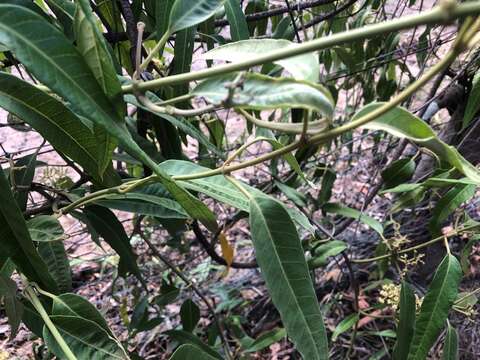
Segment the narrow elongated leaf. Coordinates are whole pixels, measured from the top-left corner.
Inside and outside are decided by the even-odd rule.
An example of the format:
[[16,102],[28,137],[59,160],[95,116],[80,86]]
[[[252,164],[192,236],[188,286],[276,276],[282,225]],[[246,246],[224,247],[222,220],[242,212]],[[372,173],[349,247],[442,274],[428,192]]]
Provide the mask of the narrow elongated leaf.
[[123,134],[121,125],[123,121],[114,111],[111,104],[80,54],[61,32],[36,14],[22,7],[8,4],[0,4],[0,41],[8,45],[23,64],[42,82],[71,102],[73,108],[77,110],[85,117],[112,127],[119,134]]
[[416,309],[416,302],[415,295],[409,283],[403,282],[400,294],[399,321],[397,329],[397,340],[393,352],[393,360],[406,360],[408,356],[409,350],[413,335],[415,325]]
[[245,351],[247,353],[260,351],[274,343],[278,342],[283,339],[286,335],[285,329],[281,328],[279,329],[275,329],[259,336],[255,341],[251,343]]
[[384,180],[385,186],[389,188],[394,187],[403,183],[407,181],[411,178],[414,173],[415,169],[415,162],[410,158],[407,158],[398,160],[393,163],[387,168],[381,172],[382,179]]
[[185,211],[181,208],[179,204],[173,200],[146,194],[132,192],[124,194],[110,196],[105,199],[97,201],[95,203],[109,208],[145,215],[158,217],[160,218],[183,219],[189,218]]
[[211,357],[222,360],[223,359],[221,355],[213,349],[207,345],[205,343],[192,333],[181,330],[169,330],[164,333],[181,344],[186,344],[200,348],[202,351],[206,353]]
[[420,311],[416,321],[414,334],[409,353],[408,360],[424,360],[443,327],[450,308],[457,297],[458,288],[462,275],[462,271],[459,262],[454,256],[449,254],[443,259],[436,272],[428,291],[423,300]]
[[62,26],[65,34],[73,40],[74,35],[73,24],[74,18],[75,6],[72,1],[64,0],[44,0],[48,5],[50,9],[55,15]]
[[242,40],[245,40],[249,38],[249,31],[246,19],[241,6],[241,2],[238,0],[226,0],[224,5],[226,14],[230,27],[230,33],[232,41],[235,42]]
[[378,221],[367,215],[355,209],[353,209],[338,203],[327,203],[321,208],[328,213],[332,213],[347,217],[353,218],[367,225],[380,234],[384,233],[383,232],[383,228],[382,224]]
[[6,275],[0,273],[0,299],[3,298],[4,308],[7,316],[11,331],[10,334],[10,339],[14,338],[16,334],[21,321],[24,309],[22,303],[18,300],[16,295],[17,289],[16,283]]
[[211,356],[200,348],[191,344],[184,344],[179,347],[172,355],[169,360],[189,360],[193,359],[202,360],[212,360],[218,358]]
[[[263,54],[272,51],[297,46],[299,45],[290,41],[282,39],[250,39],[226,44],[215,48],[200,56],[205,59],[218,60],[222,60],[232,62],[237,62],[248,57]],[[313,52],[301,55],[275,61],[274,63],[281,66],[291,74],[296,80],[306,80],[314,83],[319,81],[320,67],[318,58]]]
[[462,125],[462,130],[468,127],[468,126],[480,108],[480,73],[478,70],[473,78],[472,83],[472,88],[470,91],[467,103],[464,114]]
[[18,204],[19,208],[23,211],[26,209],[28,197],[28,193],[34,176],[37,162],[37,152],[33,153],[34,154],[24,156],[15,162],[13,172],[14,196]]
[[250,227],[257,260],[273,302],[279,312],[288,335],[292,340],[298,350],[305,359],[328,359],[326,332],[319,306],[309,273],[302,246],[295,227],[288,213],[282,204],[273,199],[262,196],[254,196],[250,201]]
[[30,279],[39,283],[46,289],[52,292],[56,292],[56,286],[54,281],[49,274],[45,263],[38,253],[31,239],[23,216],[10,190],[10,185],[4,174],[3,169],[0,168],[0,248],[1,252],[12,259],[18,269],[26,275]]
[[359,315],[355,313],[351,314],[344,319],[336,326],[335,330],[332,335],[332,340],[333,342],[337,340],[338,336],[349,330],[357,323],[359,319]]
[[[179,181],[180,184],[186,188],[203,193],[217,200],[249,213],[249,202],[245,195],[240,191],[229,181],[222,175],[186,181]],[[210,169],[191,162],[178,160],[169,160],[162,163],[160,166],[165,172],[172,176],[179,175],[185,175],[203,172]],[[315,230],[306,216],[301,212],[294,208],[290,208],[287,210],[296,223],[314,234]],[[255,188],[242,183],[242,186],[251,194],[259,195],[264,194]]]
[[192,332],[195,328],[197,324],[200,319],[200,310],[196,304],[190,299],[186,299],[183,303],[180,309],[180,316],[183,329],[188,332]]
[[480,241],[480,236],[478,235],[473,235],[464,246],[463,248],[462,248],[460,261],[462,269],[465,275],[470,273],[470,263],[469,258],[472,252],[472,249],[475,244],[479,241]]
[[53,299],[52,314],[59,315],[68,315],[80,317],[93,321],[113,337],[113,335],[104,318],[94,306],[84,298],[78,295],[71,293],[67,293],[57,296]]
[[[104,38],[100,31],[97,23],[89,3],[85,0],[79,0],[76,6],[74,26],[77,48],[81,53],[103,91],[114,105],[118,114],[122,118],[126,112],[126,107],[122,99],[121,88],[110,53]],[[94,130],[98,143],[98,160],[101,173],[103,173],[111,161],[113,149],[116,147],[116,141],[101,127],[97,126]]]
[[432,213],[432,218],[430,222],[430,228],[433,233],[439,233],[442,222],[452,213],[463,203],[471,199],[475,194],[476,189],[476,185],[459,184],[454,187],[447,192],[437,203]]
[[[52,89],[71,102],[72,106],[81,114],[107,130],[112,136],[116,138],[127,152],[151,168],[168,190],[193,218],[199,219],[210,231],[216,231],[217,227],[215,217],[208,207],[179,186],[161,171],[157,164],[133,141],[122,118],[118,116],[111,102],[103,92],[90,70],[78,52],[58,30],[32,11],[16,5],[0,4],[0,42],[11,48],[19,60],[30,69],[35,76]],[[182,1],[174,3],[186,6],[189,2]],[[204,1],[198,1],[193,8],[197,8],[198,3],[203,5]]]
[[447,321],[447,329],[444,344],[442,355],[442,360],[457,360],[458,358],[458,335],[455,329]]
[[[480,173],[476,168],[460,155],[460,153],[453,147],[448,145],[439,139],[429,125],[405,109],[400,107],[396,107],[379,117],[363,126],[363,128],[374,130],[380,130],[388,132],[393,135],[402,138],[406,138],[431,151],[438,156],[439,159],[448,163],[469,178],[477,183],[480,183]],[[367,114],[383,105],[383,103],[373,103],[366,106],[355,115],[352,120],[353,121]]]
[[61,240],[63,238],[64,232],[63,228],[56,217],[47,215],[39,215],[27,221],[27,226],[31,237],[33,241],[44,242]]
[[[228,105],[239,108],[262,110],[263,109],[292,108],[299,108],[316,111],[324,115],[328,118],[332,118],[334,107],[331,98],[326,94],[324,89],[308,82],[285,78],[275,78],[264,75],[252,73],[248,73],[244,75],[242,87],[235,89],[233,97]],[[233,82],[238,75],[234,73],[209,79],[202,82],[192,91],[192,95],[205,97],[211,103],[221,105],[228,97],[228,89],[225,85]]]
[[316,268],[327,264],[329,257],[335,256],[341,253],[347,249],[347,245],[342,241],[336,240],[332,240],[327,243],[322,245],[315,249],[311,259],[310,259],[308,263],[310,268]]
[[103,91],[116,106],[120,117],[123,117],[126,109],[125,105],[121,100],[121,86],[114,67],[113,61],[104,38],[100,31],[96,19],[92,16],[93,12],[88,1],[84,0],[79,0],[76,2],[75,21],[75,32],[77,48],[82,55],[100,86]]
[[157,0],[155,8],[155,22],[156,36],[157,42],[161,38],[164,33],[168,30],[170,13],[175,0]]
[[[101,327],[96,322],[82,317],[67,315],[50,315],[52,321],[57,328],[67,344],[78,359],[103,359],[107,360],[114,359],[123,360],[129,358],[125,351],[117,340],[112,337]],[[67,358],[46,327],[44,327],[43,336],[45,342],[49,349],[61,359]]]
[[117,253],[120,257],[119,270],[120,274],[126,274],[127,271],[135,275],[138,279],[142,281],[142,278],[136,262],[136,256],[133,251],[123,226],[114,214],[109,210],[103,207],[95,205],[90,205],[85,210],[85,214],[91,225],[97,232]]
[[49,272],[55,281],[60,293],[70,292],[72,288],[72,282],[71,271],[68,258],[62,241],[48,241],[38,243],[38,252],[47,265]]
[[38,131],[55,148],[82,166],[91,176],[99,176],[99,166],[96,158],[97,150],[97,145],[92,132],[65,106],[61,102],[24,81],[10,74],[0,72],[0,81],[2,85],[0,89],[0,106],[10,112],[16,115]]
[[204,21],[213,15],[218,8],[223,5],[224,0],[199,0],[193,2],[189,0],[176,0],[171,10],[169,24],[169,32],[172,33],[194,26]]

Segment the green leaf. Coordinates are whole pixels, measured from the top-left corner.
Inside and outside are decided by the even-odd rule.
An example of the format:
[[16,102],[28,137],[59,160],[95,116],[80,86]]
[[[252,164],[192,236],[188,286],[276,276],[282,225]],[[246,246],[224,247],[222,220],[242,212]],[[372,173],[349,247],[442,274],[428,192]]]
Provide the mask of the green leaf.
[[[282,39],[250,39],[226,44],[215,48],[200,56],[204,59],[221,60],[232,62],[237,62],[249,57],[257,55],[261,55],[267,52],[298,46],[298,44]],[[290,73],[292,77],[298,80],[306,80],[315,83],[319,81],[320,67],[318,57],[313,53],[304,54],[275,61],[274,64],[281,66]]]
[[451,326],[449,322],[447,322],[447,329],[444,344],[442,355],[442,360],[457,360],[458,358],[458,335],[455,329]]
[[[93,74],[103,91],[114,105],[119,116],[122,119],[126,111],[126,105],[122,100],[121,85],[116,73],[115,67],[105,40],[103,35],[100,30],[89,3],[85,0],[79,0],[76,5],[74,24],[75,36],[78,50],[82,55]],[[98,161],[101,174],[103,173],[111,162],[113,151],[117,144],[116,140],[101,126],[95,125],[94,130],[95,137],[98,141]]]
[[53,292],[57,291],[55,283],[51,276],[48,274],[47,266],[38,253],[29,234],[26,223],[10,189],[10,185],[4,174],[3,169],[0,168],[0,248],[1,252],[12,259],[18,269],[30,279],[40,284],[47,290]]
[[72,282],[71,271],[68,258],[62,241],[48,241],[38,243],[38,252],[47,265],[49,272],[55,281],[61,294],[72,290]]
[[127,273],[127,271],[134,275],[141,281],[143,281],[141,274],[136,262],[136,256],[133,251],[126,233],[123,226],[114,214],[109,210],[103,207],[95,205],[90,205],[85,208],[85,214],[91,225],[96,231],[115,251],[120,256],[119,273],[123,275]]
[[477,304],[478,300],[477,296],[476,296],[475,292],[462,292],[458,294],[457,299],[456,299],[454,304],[455,308],[462,309],[467,309],[472,307]]
[[200,0],[193,2],[190,0],[176,0],[171,10],[169,24],[169,32],[172,33],[194,26],[206,20],[214,14],[223,4],[223,0]]
[[[470,179],[480,184],[480,173],[476,168],[460,155],[460,153],[453,147],[445,143],[439,139],[429,125],[405,109],[400,107],[396,107],[372,121],[362,126],[365,129],[385,131],[395,136],[408,139],[433,152],[442,161],[446,162]],[[373,111],[385,103],[373,103],[366,106],[357,113],[355,115],[352,120],[353,121]]]
[[[14,163],[13,175],[14,193],[15,200],[17,201],[19,207],[22,211],[26,210],[27,203],[28,199],[28,195],[33,178],[35,173],[35,169],[37,164],[37,152],[34,153],[21,158]],[[0,101],[0,107],[1,105],[1,99]]]
[[189,332],[181,330],[169,330],[164,333],[169,336],[173,339],[181,344],[188,344],[199,348],[206,353],[211,357],[222,360],[223,359],[221,355],[213,349],[207,345],[195,335]]
[[145,296],[139,300],[134,309],[131,318],[128,328],[129,328],[129,331],[136,329],[144,322],[148,321],[148,308],[149,304],[147,295]]
[[69,315],[79,317],[93,321],[113,337],[113,335],[104,318],[94,306],[84,298],[78,295],[71,293],[66,293],[58,296],[54,297],[53,301],[52,314],[57,315]]
[[[109,360],[114,359],[123,360],[129,358],[119,341],[115,339],[94,321],[76,316],[60,314],[50,315],[50,318],[74,354],[79,359],[101,359]],[[43,337],[48,349],[61,359],[66,359],[65,355],[53,337],[44,325]]]
[[383,234],[383,228],[382,224],[378,221],[367,215],[355,209],[353,209],[338,203],[327,203],[321,208],[328,213],[332,213],[351,218],[353,218],[367,225],[380,234]]
[[352,314],[351,314],[342,320],[336,327],[332,335],[332,342],[335,342],[339,336],[350,329],[357,323],[359,319],[359,315],[356,313]]
[[467,201],[472,198],[475,194],[476,190],[476,185],[471,185],[461,184],[456,186],[451,189],[444,195],[440,199],[435,206],[432,213],[432,217],[429,226],[432,233],[439,233],[442,222],[463,203]]
[[241,2],[237,0],[226,0],[224,5],[227,19],[229,23],[230,27],[230,33],[232,41],[235,42],[242,40],[245,40],[249,38],[249,32],[247,22],[241,6]]
[[163,35],[167,32],[169,24],[169,19],[171,10],[175,0],[157,0],[155,7],[155,20],[156,38],[158,42]]
[[310,268],[317,268],[325,265],[329,262],[326,260],[330,257],[335,256],[347,249],[347,245],[343,241],[335,240],[331,240],[325,244],[321,245],[315,249],[311,259],[310,259],[308,263]]
[[96,204],[113,209],[139,214],[161,218],[182,219],[190,218],[177,202],[168,198],[162,198],[157,196],[133,192],[117,195],[112,195],[101,200],[95,201]]
[[399,321],[397,328],[397,340],[393,352],[393,360],[406,360],[408,356],[409,350],[413,335],[415,325],[416,309],[416,299],[413,290],[409,284],[403,281],[400,294]]
[[414,334],[409,353],[408,360],[424,360],[426,357],[431,347],[435,342],[447,318],[449,310],[457,297],[458,288],[462,275],[462,271],[459,262],[454,256],[450,254],[446,256],[438,267],[428,291],[423,300],[420,311],[416,321]]
[[103,91],[81,55],[59,30],[36,14],[22,7],[6,4],[0,4],[0,42],[7,44],[19,59],[37,78],[71,103],[73,108],[87,118],[97,122],[119,135],[124,135],[123,119],[116,114],[111,103]]
[[196,304],[190,299],[186,299],[183,303],[180,310],[180,316],[183,329],[188,332],[193,332],[197,324],[200,319],[200,310]]
[[278,310],[289,337],[305,359],[327,359],[328,354],[326,332],[318,303],[297,231],[287,211],[281,203],[273,199],[263,196],[253,196],[250,200],[250,227],[257,260],[273,302]]
[[336,178],[336,173],[331,168],[325,167],[327,168],[321,169],[323,173],[322,176],[321,188],[317,199],[319,207],[320,206],[322,206],[329,201],[332,195],[332,191]]
[[53,216],[47,215],[39,215],[27,221],[27,225],[32,241],[43,242],[62,240],[64,235],[64,230],[57,218]]
[[103,91],[111,101],[115,104],[119,116],[123,117],[126,111],[126,107],[122,100],[121,87],[113,62],[104,37],[100,31],[97,21],[87,0],[79,0],[76,2],[75,21],[75,32],[77,47],[100,86]]
[[472,87],[470,91],[467,103],[464,114],[462,125],[462,131],[469,126],[469,125],[480,108],[480,71],[477,71],[474,76],[472,82]]
[[34,128],[58,151],[64,154],[79,164],[90,174],[99,177],[99,165],[96,158],[97,154],[97,146],[95,138],[90,129],[86,126],[64,105],[60,101],[16,77],[6,73],[0,72],[0,81],[2,85],[0,89],[0,107],[16,115]]
[[184,344],[179,347],[172,355],[169,360],[189,360],[193,359],[200,360],[208,360],[219,359],[216,357],[211,356],[200,348],[191,344]]
[[160,290],[160,294],[155,297],[153,301],[158,305],[163,307],[174,302],[177,298],[180,293],[179,289],[169,284],[164,281],[163,280],[161,286]]
[[275,329],[267,332],[261,335],[251,343],[245,351],[248,353],[260,351],[281,340],[285,338],[286,332],[284,328],[278,328],[280,329]]
[[[11,48],[19,60],[31,70],[34,75],[45,84],[71,102],[72,106],[81,114],[104,128],[119,141],[122,147],[130,154],[151,168],[168,190],[193,218],[200,220],[210,231],[217,231],[217,226],[215,217],[208,207],[190,194],[165,175],[158,166],[132,139],[122,118],[119,117],[110,101],[103,92],[90,70],[75,48],[68,41],[61,32],[33,12],[19,6],[4,4],[0,4],[0,42],[5,44]],[[192,8],[197,9],[199,3],[204,5],[205,1],[197,1],[193,7],[189,5],[188,14]],[[181,0],[174,3],[186,5],[191,2]]]
[[[233,97],[228,105],[236,108],[253,109],[257,110],[282,108],[286,109],[295,108],[299,108],[316,111],[324,115],[328,118],[333,117],[334,105],[331,98],[323,88],[312,83],[288,78],[275,78],[264,75],[253,73],[247,73],[243,75],[242,86],[235,89]],[[211,78],[202,82],[192,91],[192,95],[205,97],[210,102],[217,105],[221,105],[228,98],[229,90],[226,85],[233,82],[239,74],[233,73],[225,75]]]
[[464,246],[463,248],[462,248],[460,261],[462,269],[465,275],[470,273],[470,263],[469,258],[471,254],[473,246],[474,244],[480,240],[480,236],[478,235],[473,235]]
[[[180,31],[176,34],[172,74],[181,74],[190,71],[191,67],[192,60],[195,42],[196,27],[189,27]],[[187,94],[189,90],[189,86],[188,83],[183,83],[173,86],[173,96],[179,96]]]
[[73,29],[73,22],[75,9],[75,5],[71,1],[65,0],[44,0],[48,5],[50,9],[55,15],[62,27],[64,32],[67,37],[73,39],[74,32]]
[[[209,177],[185,181],[177,181],[185,188],[203,193],[210,197],[244,211],[249,212],[250,208],[248,200],[244,194],[222,175],[218,175]],[[179,160],[169,160],[162,163],[160,166],[164,171],[171,175],[186,175],[203,172],[210,169],[191,162]],[[287,210],[296,223],[312,233],[315,233],[315,228],[311,225],[307,217],[301,212],[293,207]],[[242,183],[242,186],[251,194],[259,195],[264,194],[255,188]]]
[[416,166],[414,161],[410,158],[404,158],[406,159],[401,159],[394,162],[387,168],[381,172],[382,179],[383,179],[386,187],[394,187],[403,183],[409,180],[413,175],[415,171]]
[[304,194],[294,188],[275,180],[274,182],[275,186],[285,194],[287,198],[294,202],[297,206],[302,207],[306,207],[306,200],[307,200]]
[[8,322],[11,330],[10,335],[10,341],[14,338],[17,332],[22,319],[23,314],[24,310],[23,304],[18,300],[16,295],[17,287],[15,282],[7,276],[0,274],[0,298],[4,297],[3,298],[5,312],[8,318]]

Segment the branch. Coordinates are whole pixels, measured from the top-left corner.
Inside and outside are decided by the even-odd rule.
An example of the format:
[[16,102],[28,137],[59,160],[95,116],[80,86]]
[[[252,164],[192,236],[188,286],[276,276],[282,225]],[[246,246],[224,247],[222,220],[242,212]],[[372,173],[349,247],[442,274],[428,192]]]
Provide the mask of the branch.
[[140,83],[135,85],[135,90],[133,84],[122,86],[123,93],[130,93],[134,91],[144,91],[157,89],[164,86],[190,82],[191,81],[199,80],[232,72],[245,70],[252,67],[307,53],[321,50],[345,43],[356,41],[381,35],[417,26],[450,21],[455,19],[480,13],[480,1],[476,1],[450,6],[438,6],[431,10],[417,14],[366,26],[360,28],[339,33],[302,43],[295,47],[291,47],[269,52],[260,56],[237,62],[221,65],[215,67],[171,76]]

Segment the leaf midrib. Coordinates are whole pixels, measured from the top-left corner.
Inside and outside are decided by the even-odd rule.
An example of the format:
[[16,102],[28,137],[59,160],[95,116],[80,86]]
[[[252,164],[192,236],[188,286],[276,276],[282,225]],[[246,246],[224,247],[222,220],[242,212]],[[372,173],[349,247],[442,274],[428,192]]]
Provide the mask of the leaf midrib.
[[[427,325],[425,326],[425,330],[421,337],[415,352],[413,354],[412,359],[416,359],[418,354],[421,350],[422,349],[422,345],[427,334],[427,330],[429,329],[431,322],[440,302],[440,298],[439,295],[436,299],[435,303],[429,317],[428,318]],[[451,263],[451,259],[449,256],[448,261],[448,266],[445,272],[445,276],[442,282],[442,284],[440,288],[439,294],[443,293],[443,290],[447,282],[449,272],[450,272]],[[415,331],[414,334],[415,336]]]
[[[47,56],[45,52],[44,52],[33,43],[29,41],[22,34],[17,31],[12,27],[7,26],[0,21],[0,28],[4,28],[7,33],[9,32],[13,33],[25,43],[30,45],[31,49],[35,50],[43,58],[61,73],[69,82],[89,99],[95,106],[96,110],[104,115],[108,120],[110,117],[108,114],[104,112],[102,107],[98,106],[94,99],[80,86],[74,81],[70,77],[68,73],[64,71],[62,67],[59,66]],[[15,5],[7,5],[7,7],[20,7]],[[112,121],[112,125],[116,126],[115,121]],[[34,19],[35,22],[38,22],[38,19]]]
[[60,125],[53,121],[47,116],[38,109],[31,106],[27,103],[17,97],[14,96],[1,90],[1,87],[0,90],[0,94],[1,94],[5,97],[11,98],[12,99],[18,102],[27,108],[36,113],[43,118],[53,125],[64,134],[74,142],[82,149],[83,149],[86,154],[96,163],[96,159],[81,143],[80,144],[76,138],[70,136],[70,133],[61,127]]
[[288,288],[291,293],[297,308],[300,309],[301,317],[306,326],[309,331],[308,332],[310,339],[313,343],[317,354],[318,355],[317,345],[312,335],[311,330],[305,317],[301,307],[298,302],[293,289],[287,276],[280,257],[279,256],[276,246],[269,228],[267,225],[266,219],[263,214],[254,197],[251,201],[252,205],[256,207],[269,236],[269,238],[273,246],[274,253],[279,263],[282,274],[286,280]]

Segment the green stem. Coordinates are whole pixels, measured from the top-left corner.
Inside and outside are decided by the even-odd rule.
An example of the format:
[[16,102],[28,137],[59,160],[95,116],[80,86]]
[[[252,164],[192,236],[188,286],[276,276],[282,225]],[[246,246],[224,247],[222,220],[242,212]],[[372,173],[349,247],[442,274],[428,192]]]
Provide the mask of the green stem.
[[24,279],[25,286],[25,292],[28,298],[43,320],[45,324],[49,330],[64,354],[68,360],[77,360],[77,357],[73,353],[68,345],[65,341],[60,333],[49,317],[41,302],[32,288],[26,279]]
[[[294,47],[290,47],[266,53],[266,54],[241,61],[227,64],[192,72],[170,76],[136,84],[138,90],[143,91],[157,89],[163,86],[183,83],[191,81],[198,80],[231,72],[245,70],[251,67],[307,53],[324,49],[341,44],[360,40],[417,26],[450,21],[458,18],[480,13],[480,1],[470,2],[458,4],[445,1],[445,4],[438,6],[431,10],[393,20],[365,26],[361,28],[347,31],[314,40],[300,44]],[[161,46],[162,40],[169,37],[166,33],[144,62],[142,66],[150,61]],[[122,87],[122,92],[127,93],[135,92],[135,87],[131,84]]]
[[[311,134],[309,135],[315,134],[324,129],[328,127],[329,121],[325,119],[310,122],[306,124],[303,122],[302,124],[298,123],[283,123],[272,121],[267,121],[259,119],[242,109],[236,109],[236,111],[244,116],[246,120],[247,120],[259,127],[265,128],[278,131],[285,132],[283,133],[301,134],[305,132],[306,135]],[[305,130],[305,125],[308,125],[308,130]]]
[[[155,55],[162,50],[168,40],[170,33],[168,30],[161,38],[159,41],[139,67],[140,70],[145,70],[148,65]],[[138,85],[138,90],[142,89],[141,83],[139,84]],[[134,85],[132,89],[135,87]]]
[[118,186],[110,188],[97,191],[89,194],[79,199],[64,207],[59,210],[59,214],[62,215],[67,213],[79,207],[100,199],[109,195],[114,194],[123,194],[134,190],[142,186],[144,186],[152,182],[156,181],[157,178],[154,174],[145,178],[130,181]]
[[441,61],[436,64],[426,73],[420,78],[391,100],[368,114],[348,123],[328,131],[323,132],[308,139],[294,142],[284,147],[268,153],[251,160],[238,164],[198,173],[173,177],[174,180],[190,180],[227,173],[260,163],[282,155],[294,150],[303,145],[307,145],[318,144],[327,141],[355,128],[362,126],[389,111],[401,103],[409,97],[438,73],[451,63],[455,58],[459,50],[455,46]]

